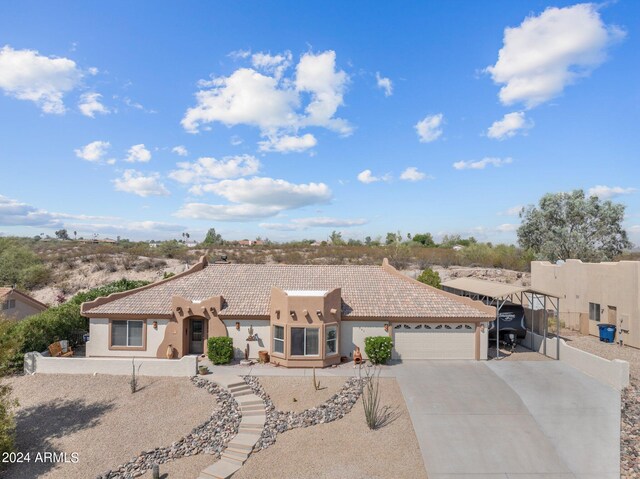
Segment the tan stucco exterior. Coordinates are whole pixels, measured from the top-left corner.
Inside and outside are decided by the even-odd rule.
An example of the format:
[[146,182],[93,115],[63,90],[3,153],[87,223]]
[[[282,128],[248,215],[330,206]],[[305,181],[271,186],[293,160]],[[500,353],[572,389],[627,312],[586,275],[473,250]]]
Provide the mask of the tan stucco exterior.
[[[599,263],[584,263],[579,260],[568,260],[563,264],[557,265],[547,262],[537,261],[531,262],[532,287],[555,294],[560,297],[560,318],[566,327],[587,334],[598,336],[598,325],[607,323],[616,324],[618,331],[616,340],[621,339],[627,345],[640,348],[640,262],[630,261]],[[600,316],[600,323],[589,319],[589,303],[599,304]]]
[[47,309],[46,305],[17,290],[7,288],[6,294],[0,296],[0,307],[1,305],[0,314],[8,318],[20,320],[41,312]]
[[[183,296],[171,296],[171,309],[149,309],[149,303],[143,300],[139,307],[129,298],[133,295],[201,271],[208,266],[204,257],[190,270],[163,281],[82,304],[81,311],[90,321],[90,340],[87,346],[87,355],[96,357],[129,356],[166,358],[169,350],[174,359],[198,353],[199,342],[190,342],[193,320],[203,320],[203,350],[206,354],[206,338],[227,336],[232,338],[235,358],[243,358],[248,345],[250,359],[258,359],[260,351],[268,351],[273,362],[286,367],[324,367],[339,363],[342,356],[352,360],[354,348],[358,347],[366,359],[365,338],[371,336],[393,336],[393,325],[399,323],[463,323],[469,327],[471,340],[464,358],[486,359],[486,334],[475,333],[477,326],[495,315],[495,308],[424,285],[398,272],[385,259],[381,269],[404,282],[411,283],[421,296],[423,289],[428,297],[441,296],[471,306],[470,317],[457,317],[446,309],[435,308],[436,314],[420,316],[421,309],[410,309],[414,304],[411,294],[394,301],[385,299],[375,292],[375,287],[364,286],[364,291],[369,291],[364,304],[376,307],[363,309],[373,315],[355,314],[354,306],[362,308],[362,295],[359,302],[342,297],[343,289],[324,286],[322,290],[293,290],[271,287],[269,297],[259,301],[269,308],[259,312],[239,306],[256,300],[245,295],[233,296],[233,291],[220,287],[228,299],[220,295],[205,297],[217,291],[211,287],[204,295],[201,290],[191,292],[187,289],[172,288]],[[112,347],[110,320],[144,320],[142,347]],[[304,338],[309,338],[309,328],[317,330],[317,355],[312,342],[303,341],[305,353],[294,354],[292,343],[292,337],[303,332],[294,328],[307,328]],[[119,300],[130,300],[128,306],[100,312],[100,306]],[[276,349],[276,331],[284,336],[277,341],[279,353]],[[396,288],[403,290],[403,285],[394,280]],[[304,287],[305,279],[301,277],[300,286]],[[207,299],[190,300],[188,296]],[[335,330],[335,338],[328,336]],[[424,340],[435,340],[424,335]],[[335,352],[331,352],[332,347],[335,341]]]

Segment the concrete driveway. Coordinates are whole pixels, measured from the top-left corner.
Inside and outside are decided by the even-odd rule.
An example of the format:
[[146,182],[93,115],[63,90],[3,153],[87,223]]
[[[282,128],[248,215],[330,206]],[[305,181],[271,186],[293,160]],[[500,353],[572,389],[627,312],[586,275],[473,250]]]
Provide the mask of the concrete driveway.
[[620,409],[620,393],[560,361],[533,362],[513,361],[509,362],[433,361],[408,361],[393,368],[408,407],[430,479],[619,479]]

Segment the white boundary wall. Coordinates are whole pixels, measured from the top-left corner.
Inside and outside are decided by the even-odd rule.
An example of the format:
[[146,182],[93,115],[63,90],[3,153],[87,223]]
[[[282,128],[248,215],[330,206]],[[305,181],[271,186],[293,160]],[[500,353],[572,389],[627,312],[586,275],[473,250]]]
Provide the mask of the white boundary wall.
[[[25,355],[24,364],[24,370],[26,374],[86,374],[131,375],[132,371],[132,358],[76,358],[72,357],[64,358],[54,358],[43,355],[37,352],[30,352]],[[180,359],[135,358],[136,375],[144,376],[160,376],[189,377],[197,374],[197,356],[185,356]]]
[[[611,386],[617,390],[621,390],[629,385],[629,362],[616,359],[612,360],[608,360],[582,350],[570,346],[562,339],[560,339],[560,360],[567,363],[573,367]],[[555,358],[557,349],[556,338],[547,338],[547,354],[551,357]],[[541,353],[543,350],[543,337],[534,333],[533,336],[533,349]],[[524,347],[529,347],[531,339],[531,333],[527,331],[527,337],[522,343]]]

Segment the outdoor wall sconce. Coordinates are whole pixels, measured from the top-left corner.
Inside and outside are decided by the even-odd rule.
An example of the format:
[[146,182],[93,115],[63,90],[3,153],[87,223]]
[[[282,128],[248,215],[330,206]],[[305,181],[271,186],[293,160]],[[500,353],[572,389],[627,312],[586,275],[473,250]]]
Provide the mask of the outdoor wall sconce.
[[157,330],[158,326],[158,322],[157,321],[153,321],[153,328]]
[[280,310],[278,309],[279,310],[275,310],[276,318],[279,319],[280,319]]
[[183,315],[183,311],[182,307],[178,306],[176,309],[177,312],[181,315]]
[[317,310],[316,313],[318,317],[321,317],[322,316],[322,312],[321,310]]
[[294,310],[291,310],[290,313],[291,317],[294,318],[295,318],[296,314]]
[[389,324],[387,322],[386,324],[385,322],[384,327],[385,332],[388,332],[389,328]]
[[480,332],[483,333],[485,332],[485,325],[483,324],[481,324],[480,328]]
[[330,312],[332,315],[336,315],[337,311],[337,309],[333,308],[330,311]]
[[236,322],[235,325],[236,330],[238,330],[239,332],[240,328],[240,322]]

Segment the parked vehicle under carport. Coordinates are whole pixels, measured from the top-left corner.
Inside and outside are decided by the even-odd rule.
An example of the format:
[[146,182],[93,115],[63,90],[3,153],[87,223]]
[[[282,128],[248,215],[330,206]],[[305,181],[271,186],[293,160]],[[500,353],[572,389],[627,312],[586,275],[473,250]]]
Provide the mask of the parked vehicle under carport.
[[[499,328],[499,341],[514,350],[515,348],[526,335],[525,313],[524,309],[521,305],[511,304],[506,304],[501,307],[497,319]],[[489,322],[489,339],[495,340],[497,332],[496,321]]]

